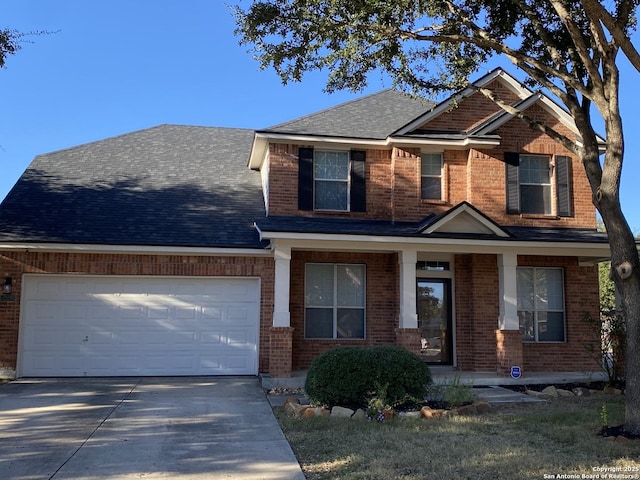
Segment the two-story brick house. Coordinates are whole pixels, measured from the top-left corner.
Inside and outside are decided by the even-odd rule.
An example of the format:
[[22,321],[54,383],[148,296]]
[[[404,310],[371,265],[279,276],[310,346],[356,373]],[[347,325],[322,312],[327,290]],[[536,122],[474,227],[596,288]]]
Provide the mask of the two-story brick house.
[[[295,370],[308,368],[314,357],[335,345],[400,344],[423,356],[428,363],[454,366],[463,371],[507,372],[514,365],[525,371],[596,371],[599,366],[584,346],[599,339],[583,318],[598,316],[597,262],[609,255],[606,238],[596,232],[596,219],[589,186],[579,160],[561,145],[496,107],[472,87],[438,106],[388,90],[260,131],[198,127],[162,126],[37,157],[0,207],[0,265],[7,291],[0,302],[0,367],[18,376],[259,374],[286,378]],[[500,69],[476,81],[535,118],[580,141],[571,117],[546,96],[530,91]]]

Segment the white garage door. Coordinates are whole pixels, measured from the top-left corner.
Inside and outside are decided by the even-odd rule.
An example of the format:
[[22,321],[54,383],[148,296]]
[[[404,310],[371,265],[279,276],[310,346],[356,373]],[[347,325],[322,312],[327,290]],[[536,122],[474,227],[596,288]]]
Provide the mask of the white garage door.
[[22,316],[20,331],[18,375],[24,376],[241,375],[257,375],[257,352],[259,325],[259,280],[245,278],[124,277],[105,276],[25,275],[22,300]]

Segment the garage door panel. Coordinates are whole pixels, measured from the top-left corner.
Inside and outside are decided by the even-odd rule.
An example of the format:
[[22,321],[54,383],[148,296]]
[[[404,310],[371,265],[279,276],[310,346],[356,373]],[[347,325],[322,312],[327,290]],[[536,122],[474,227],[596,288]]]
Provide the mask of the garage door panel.
[[25,275],[19,354],[19,374],[23,376],[180,375],[256,374],[259,312],[259,283],[257,279],[235,278],[198,279],[130,277],[74,277],[62,275]]

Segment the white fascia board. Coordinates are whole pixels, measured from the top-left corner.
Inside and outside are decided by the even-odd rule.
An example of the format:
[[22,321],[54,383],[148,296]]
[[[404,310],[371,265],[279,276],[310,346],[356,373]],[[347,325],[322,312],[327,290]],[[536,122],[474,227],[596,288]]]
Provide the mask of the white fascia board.
[[501,141],[500,137],[490,138],[475,138],[472,136],[457,140],[449,139],[425,138],[412,138],[391,136],[387,139],[390,146],[407,147],[414,147],[423,146],[447,148],[452,150],[457,149],[480,148],[484,149],[491,148],[500,145]]
[[411,147],[428,146],[442,148],[456,149],[479,148],[492,148],[501,144],[500,138],[482,138],[466,137],[458,140],[431,138],[414,138],[391,136],[384,139],[370,139],[337,137],[270,133],[266,134],[257,133],[253,145],[249,163],[250,168],[256,170],[261,168],[266,157],[269,142],[274,141],[292,144],[311,145],[340,148],[360,148],[383,149],[395,146],[404,146]]
[[127,254],[170,255],[228,256],[272,256],[270,249],[232,248],[188,247],[154,246],[134,245],[109,245],[79,244],[33,243],[0,243],[0,252],[12,252],[16,251],[29,252],[55,252],[78,253],[101,253],[112,254],[116,253]]
[[497,240],[441,238],[432,238],[352,235],[346,234],[326,234],[261,231],[262,238],[289,245],[294,249],[341,250],[349,250],[390,252],[413,248],[420,250],[427,248],[431,252],[458,253],[477,253],[498,254],[508,251],[513,251],[519,254],[606,258],[610,253],[609,244],[604,244],[581,242],[557,242],[505,240]]

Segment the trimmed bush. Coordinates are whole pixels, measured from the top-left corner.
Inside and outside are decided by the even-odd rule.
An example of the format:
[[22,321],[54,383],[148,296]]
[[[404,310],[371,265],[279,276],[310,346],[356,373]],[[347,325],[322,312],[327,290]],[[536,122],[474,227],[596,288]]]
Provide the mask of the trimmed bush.
[[425,396],[427,385],[432,382],[429,368],[418,356],[401,347],[394,346],[367,347],[336,347],[316,357],[308,372],[304,390],[312,402],[332,406],[336,405],[347,406],[365,406],[373,398],[378,398],[391,405],[404,401],[409,397],[421,399]]

